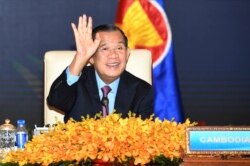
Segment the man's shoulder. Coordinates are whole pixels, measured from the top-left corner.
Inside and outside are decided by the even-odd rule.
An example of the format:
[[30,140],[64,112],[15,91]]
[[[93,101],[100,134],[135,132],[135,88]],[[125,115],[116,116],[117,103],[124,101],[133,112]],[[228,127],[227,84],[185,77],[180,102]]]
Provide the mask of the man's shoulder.
[[142,79],[136,76],[125,70],[122,74],[121,77],[122,80],[127,80],[125,81],[130,83],[137,84],[140,86],[142,86],[146,88],[151,88],[151,85],[149,83]]

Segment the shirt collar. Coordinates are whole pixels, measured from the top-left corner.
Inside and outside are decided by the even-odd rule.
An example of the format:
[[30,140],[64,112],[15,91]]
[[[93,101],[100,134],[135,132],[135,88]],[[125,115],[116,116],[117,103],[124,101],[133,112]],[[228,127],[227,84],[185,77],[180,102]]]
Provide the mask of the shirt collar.
[[95,70],[96,81],[97,79],[97,84],[99,92],[99,93],[101,92],[102,94],[101,89],[102,87],[106,85],[110,86],[111,90],[112,89],[110,93],[112,93],[116,94],[118,88],[119,80],[120,82],[120,77],[118,78],[110,84],[106,84],[100,77],[96,71]]

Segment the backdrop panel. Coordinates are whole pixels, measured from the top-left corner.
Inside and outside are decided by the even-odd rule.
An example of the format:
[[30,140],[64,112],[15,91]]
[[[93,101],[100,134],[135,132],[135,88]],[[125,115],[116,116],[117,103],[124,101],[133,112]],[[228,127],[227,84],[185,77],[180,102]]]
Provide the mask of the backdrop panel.
[[[249,20],[250,14],[250,1],[246,0],[180,0],[176,1],[166,0],[168,17],[172,28],[177,69],[184,112],[186,117],[190,117],[192,121],[203,121],[210,125],[250,125],[250,116],[248,116],[250,111],[250,51],[249,47],[250,39],[250,24]],[[16,120],[23,117],[27,122],[29,127],[33,128],[35,123],[39,126],[43,126],[43,57],[45,52],[49,50],[63,50],[74,49],[74,39],[70,24],[72,22],[77,22],[78,16],[84,13],[93,16],[94,21],[94,25],[105,23],[113,23],[116,15],[117,0],[107,0],[103,1],[99,0],[76,0],[72,1],[64,0],[45,0],[41,1],[25,0],[21,1],[17,0],[0,0],[0,122],[3,123],[5,118],[10,118],[13,124],[16,124]]]

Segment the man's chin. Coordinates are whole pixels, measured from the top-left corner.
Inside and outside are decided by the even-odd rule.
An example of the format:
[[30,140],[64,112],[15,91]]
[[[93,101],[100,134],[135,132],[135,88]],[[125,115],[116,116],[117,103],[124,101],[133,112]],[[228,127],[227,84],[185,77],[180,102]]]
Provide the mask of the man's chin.
[[122,73],[122,69],[120,68],[116,68],[118,67],[114,68],[116,67],[112,68],[107,68],[106,72],[108,76],[109,75],[111,76],[114,75],[112,76],[117,76],[121,74]]
[[112,73],[114,74],[110,73],[106,75],[106,77],[109,81],[110,82],[111,81],[112,82],[116,80],[118,77],[119,79],[120,74],[115,73],[117,74]]

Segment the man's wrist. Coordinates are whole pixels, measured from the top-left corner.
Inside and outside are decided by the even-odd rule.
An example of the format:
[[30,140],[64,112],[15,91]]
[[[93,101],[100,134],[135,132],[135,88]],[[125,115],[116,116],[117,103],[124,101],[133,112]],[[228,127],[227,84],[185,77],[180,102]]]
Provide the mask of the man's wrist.
[[78,76],[71,74],[70,69],[69,71],[69,67],[67,67],[66,72],[67,80],[67,84],[70,86],[77,82],[79,80],[81,73],[78,75],[80,76]]

